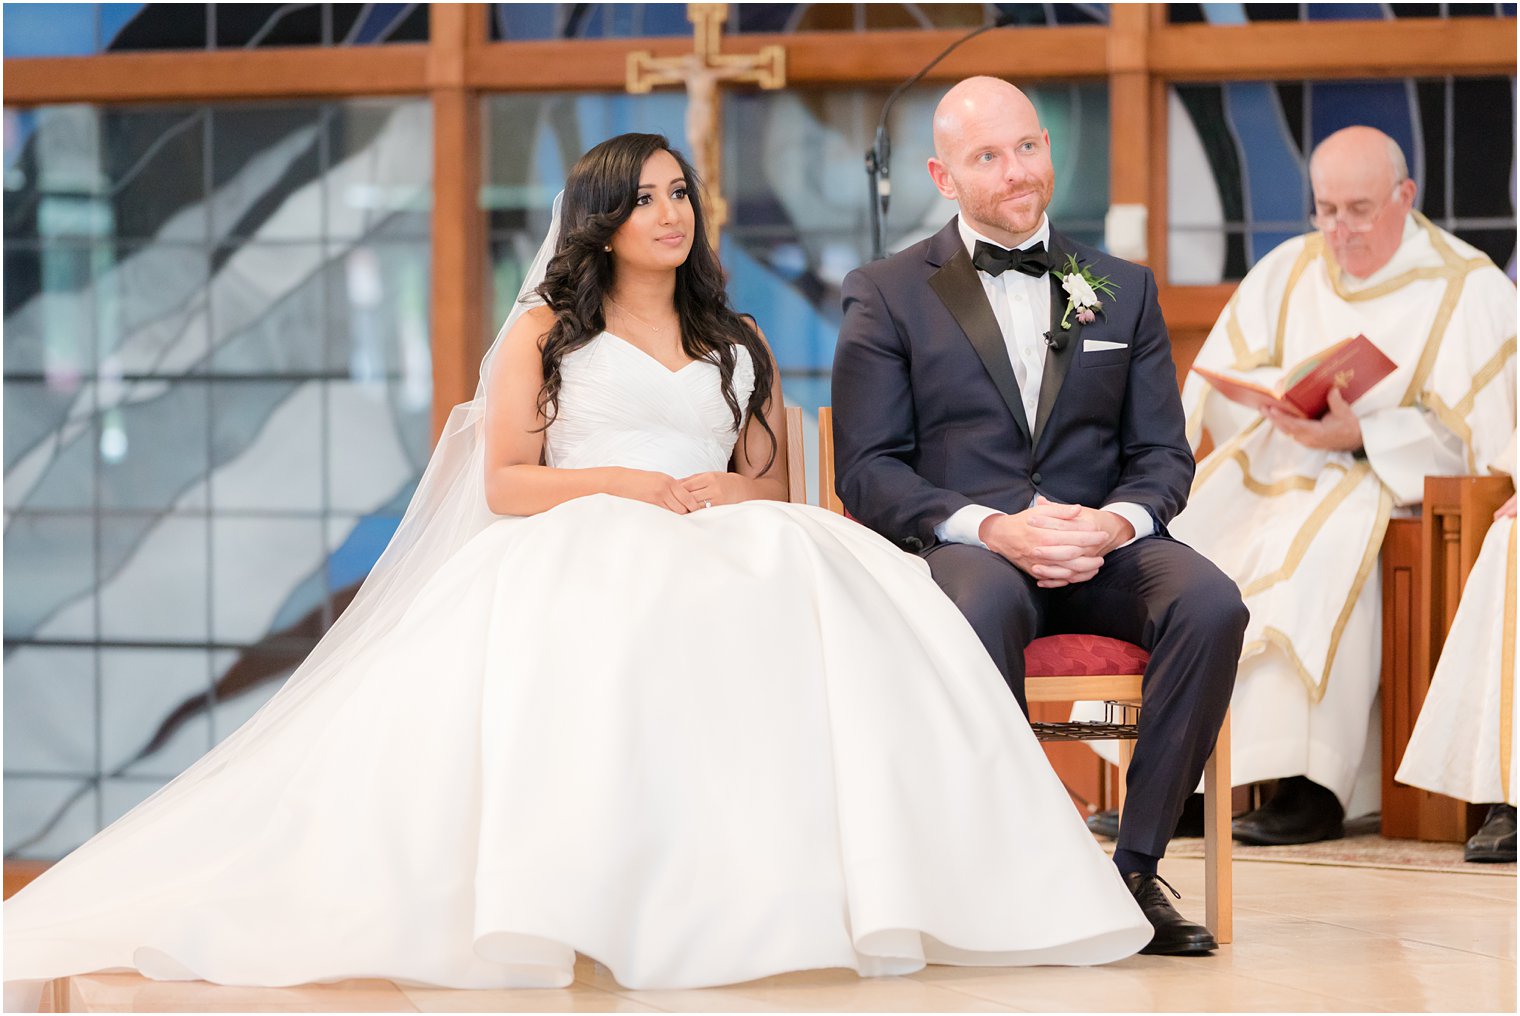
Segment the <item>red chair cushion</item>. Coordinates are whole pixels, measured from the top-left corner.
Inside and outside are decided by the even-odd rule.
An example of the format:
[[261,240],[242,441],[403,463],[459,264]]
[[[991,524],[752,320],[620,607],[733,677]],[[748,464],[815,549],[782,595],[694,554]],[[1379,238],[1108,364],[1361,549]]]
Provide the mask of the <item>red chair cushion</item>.
[[1139,646],[1121,640],[1089,634],[1064,634],[1035,639],[1025,649],[1026,677],[1119,675],[1144,673],[1150,654]]

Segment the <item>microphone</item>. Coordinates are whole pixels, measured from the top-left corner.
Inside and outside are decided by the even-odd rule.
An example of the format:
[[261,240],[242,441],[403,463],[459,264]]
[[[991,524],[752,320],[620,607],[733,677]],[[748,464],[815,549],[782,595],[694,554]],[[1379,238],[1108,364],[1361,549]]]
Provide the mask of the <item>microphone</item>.
[[1043,335],[1045,342],[1050,349],[1057,352],[1063,350],[1069,338],[1069,332],[1062,332],[1054,334],[1050,331],[1046,331]]
[[914,75],[896,87],[889,95],[882,109],[872,145],[865,154],[865,164],[868,177],[870,196],[870,225],[872,244],[872,261],[885,257],[884,244],[885,219],[890,203],[890,142],[887,131],[888,116],[897,99],[909,88],[918,82],[943,59],[956,49],[971,39],[985,32],[1013,24],[1018,19],[1013,15],[1003,12],[990,24],[975,29],[955,41]]

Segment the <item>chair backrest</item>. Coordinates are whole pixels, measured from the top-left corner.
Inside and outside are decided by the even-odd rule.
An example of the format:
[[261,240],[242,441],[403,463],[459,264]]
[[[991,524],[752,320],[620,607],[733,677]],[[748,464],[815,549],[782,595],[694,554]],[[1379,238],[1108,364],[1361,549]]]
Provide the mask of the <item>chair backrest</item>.
[[805,476],[805,442],[803,432],[804,420],[803,411],[798,407],[786,407],[785,412],[786,436],[786,461],[788,484],[788,500],[792,503],[806,503],[807,499]]
[[837,493],[835,485],[835,465],[832,414],[831,406],[824,406],[819,409],[819,503],[821,507],[839,514],[846,514],[844,507]]

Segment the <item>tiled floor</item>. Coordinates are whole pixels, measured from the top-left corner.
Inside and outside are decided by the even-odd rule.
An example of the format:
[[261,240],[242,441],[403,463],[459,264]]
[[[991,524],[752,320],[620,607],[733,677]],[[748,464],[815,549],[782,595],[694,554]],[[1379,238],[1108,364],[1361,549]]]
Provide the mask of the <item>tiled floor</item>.
[[[628,991],[617,985],[603,968],[582,960],[575,986],[565,990],[457,991],[400,987],[380,980],[292,989],[221,988],[198,983],[153,983],[130,974],[94,975],[70,979],[64,1005],[86,1011],[516,1011],[571,1012],[876,1010],[881,1011],[1516,1011],[1516,883],[1513,877],[1244,862],[1235,866],[1236,942],[1207,958],[1136,957],[1100,968],[975,969],[931,967],[910,977],[866,980],[842,971],[803,972],[719,989],[695,991]],[[1162,873],[1184,893],[1184,911],[1201,920],[1203,871],[1200,860],[1165,861]]]

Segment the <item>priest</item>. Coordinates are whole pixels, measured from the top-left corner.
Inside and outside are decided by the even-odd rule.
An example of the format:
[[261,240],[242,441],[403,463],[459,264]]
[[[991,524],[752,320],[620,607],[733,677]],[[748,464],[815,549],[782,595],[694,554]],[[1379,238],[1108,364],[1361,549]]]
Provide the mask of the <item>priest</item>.
[[[1483,825],[1466,843],[1465,860],[1480,863],[1515,863],[1516,855],[1517,772],[1514,756],[1515,694],[1516,500],[1513,495],[1496,513],[1466,584],[1423,705],[1395,778],[1400,782],[1476,804],[1491,804]],[[1513,438],[1499,460],[1488,465],[1491,471],[1514,475],[1516,454]]]
[[[1200,463],[1188,507],[1170,526],[1171,534],[1209,557],[1238,583],[1251,614],[1232,702],[1232,777],[1237,784],[1277,779],[1276,792],[1264,806],[1235,820],[1234,837],[1252,845],[1301,843],[1339,837],[1373,727],[1381,648],[1379,552],[1390,517],[1418,510],[1425,475],[1472,473],[1498,454],[1515,429],[1515,286],[1486,256],[1414,211],[1416,188],[1398,144],[1375,128],[1354,125],[1328,136],[1309,161],[1316,231],[1287,241],[1264,257],[1243,280],[1197,356],[1196,364],[1275,387],[1309,356],[1345,338],[1363,334],[1398,366],[1352,405],[1333,392],[1327,414],[1315,420],[1243,408],[1193,374],[1183,389],[1189,439],[1196,450],[1207,431],[1215,450]],[[1375,764],[1361,784],[1376,793]]]

